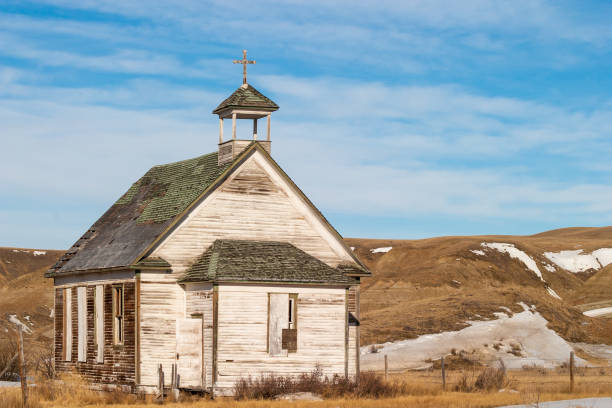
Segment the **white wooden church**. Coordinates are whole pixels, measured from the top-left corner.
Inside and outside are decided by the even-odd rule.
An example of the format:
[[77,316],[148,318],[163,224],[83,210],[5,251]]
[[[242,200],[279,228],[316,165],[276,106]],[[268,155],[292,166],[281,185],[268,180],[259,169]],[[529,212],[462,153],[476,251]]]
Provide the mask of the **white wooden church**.
[[[173,379],[179,388],[211,392],[217,395],[231,395],[235,382],[242,377],[266,374],[291,375],[313,371],[318,365],[325,375],[357,376],[359,372],[359,278],[371,275],[343,241],[339,234],[271,157],[271,114],[279,107],[246,82],[246,51],[244,55],[244,83],[212,112],[220,117],[219,144],[216,152],[174,163],[154,166],[109,208],[46,274],[55,281],[55,365],[58,372],[75,371],[95,385],[119,385],[136,390],[154,391],[158,385],[160,363],[167,387]],[[252,140],[236,139],[236,126],[248,121],[253,130]],[[258,135],[258,120],[266,118],[265,138]],[[231,138],[224,139],[224,121],[231,119]],[[178,375],[170,375],[174,364]]]

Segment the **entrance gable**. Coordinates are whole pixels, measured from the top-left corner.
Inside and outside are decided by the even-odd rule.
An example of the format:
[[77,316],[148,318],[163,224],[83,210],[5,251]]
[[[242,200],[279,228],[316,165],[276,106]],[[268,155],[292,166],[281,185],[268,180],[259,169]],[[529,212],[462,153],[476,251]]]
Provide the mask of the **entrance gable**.
[[174,273],[180,274],[217,239],[232,239],[288,242],[331,266],[336,266],[341,263],[354,263],[352,256],[344,244],[295,188],[279,171],[264,154],[256,150],[214,191],[193,209],[186,217],[153,251],[150,256],[161,257],[172,265]]

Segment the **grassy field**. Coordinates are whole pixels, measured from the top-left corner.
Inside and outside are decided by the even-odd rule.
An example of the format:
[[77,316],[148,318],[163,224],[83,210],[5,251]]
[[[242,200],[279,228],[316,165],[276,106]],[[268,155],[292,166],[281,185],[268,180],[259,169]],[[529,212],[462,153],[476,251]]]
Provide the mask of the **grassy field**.
[[[403,384],[403,395],[387,398],[337,398],[320,401],[293,401],[289,405],[297,408],[370,407],[374,408],[391,407],[462,407],[466,408],[493,407],[516,404],[535,404],[545,401],[594,397],[607,397],[612,395],[612,367],[580,369],[576,371],[574,392],[569,392],[569,375],[567,369],[544,370],[539,368],[509,371],[504,383],[504,388],[487,391],[459,392],[453,390],[464,383],[472,385],[482,370],[453,370],[448,372],[446,392],[442,390],[440,374],[439,370],[412,372],[390,375],[387,383]],[[77,380],[72,378],[59,385],[42,381],[39,386],[31,388],[31,407],[52,407],[109,406],[113,407],[157,405],[151,396],[137,396],[116,392],[101,393],[88,390]],[[226,408],[233,407],[242,408],[284,407],[288,405],[288,401],[252,400],[236,401],[230,398],[211,400],[188,396],[177,402],[166,401],[165,406],[213,407]],[[0,405],[6,408],[20,407],[20,392],[18,388],[4,389],[0,388]]]

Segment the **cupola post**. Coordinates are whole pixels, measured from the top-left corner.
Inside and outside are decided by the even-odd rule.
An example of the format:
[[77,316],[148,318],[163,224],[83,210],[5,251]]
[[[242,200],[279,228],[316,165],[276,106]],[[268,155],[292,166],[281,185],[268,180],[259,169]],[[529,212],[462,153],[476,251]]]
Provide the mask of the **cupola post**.
[[[247,50],[243,50],[243,60],[233,60],[234,63],[239,63],[243,65],[243,84],[217,107],[212,113],[219,115],[219,141],[218,164],[222,165],[231,161],[237,156],[249,145],[254,141],[258,142],[269,154],[271,150],[271,113],[279,109],[278,105],[258,91],[247,82],[247,70],[246,68],[248,64],[255,64],[255,61],[248,61],[246,55]],[[237,139],[237,121],[243,119],[253,119],[253,125],[252,140],[246,139]],[[266,140],[257,140],[258,134],[258,119],[266,117],[267,123]],[[223,135],[224,119],[232,118],[232,138],[224,142]]]

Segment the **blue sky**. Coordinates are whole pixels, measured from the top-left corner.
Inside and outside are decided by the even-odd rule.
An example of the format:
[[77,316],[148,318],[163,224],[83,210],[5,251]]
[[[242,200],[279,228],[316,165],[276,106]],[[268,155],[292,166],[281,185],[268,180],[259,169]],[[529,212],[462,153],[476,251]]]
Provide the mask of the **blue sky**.
[[612,42],[612,3],[585,1],[382,1],[190,1],[52,0],[36,2],[2,0],[0,12],[0,246],[66,248],[152,165],[193,157],[216,149],[218,121],[210,111],[241,83],[241,66],[231,64],[245,47],[258,64],[249,67],[249,82],[281,106],[272,118],[273,156],[344,236],[406,238],[467,234],[528,234],[566,226],[599,226],[612,224]]

